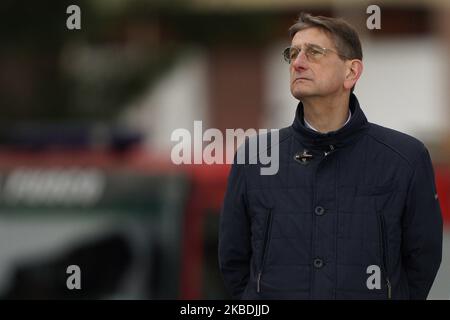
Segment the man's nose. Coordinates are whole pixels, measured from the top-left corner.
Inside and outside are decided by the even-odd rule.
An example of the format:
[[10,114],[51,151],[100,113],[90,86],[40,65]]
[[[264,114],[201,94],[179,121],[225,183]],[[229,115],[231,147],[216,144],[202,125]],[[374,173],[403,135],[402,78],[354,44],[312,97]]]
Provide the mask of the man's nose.
[[303,51],[300,51],[296,58],[292,61],[292,66],[293,64],[294,69],[307,69],[307,58]]

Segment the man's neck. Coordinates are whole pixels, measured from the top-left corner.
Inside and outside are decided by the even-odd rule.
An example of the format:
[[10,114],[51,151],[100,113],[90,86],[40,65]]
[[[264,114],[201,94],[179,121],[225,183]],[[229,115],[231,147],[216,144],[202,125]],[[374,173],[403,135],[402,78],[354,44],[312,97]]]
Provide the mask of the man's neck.
[[307,122],[321,133],[326,133],[340,129],[348,119],[349,111],[349,95],[344,95],[340,97],[314,97],[302,99],[304,110],[304,117]]

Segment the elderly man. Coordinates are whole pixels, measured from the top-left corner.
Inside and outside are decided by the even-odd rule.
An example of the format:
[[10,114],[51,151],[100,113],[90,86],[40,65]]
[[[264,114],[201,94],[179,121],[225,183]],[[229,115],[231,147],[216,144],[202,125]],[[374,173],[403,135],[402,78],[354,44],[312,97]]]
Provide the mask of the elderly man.
[[[300,101],[292,125],[279,131],[279,172],[275,175],[260,175],[260,163],[233,164],[221,215],[219,241],[219,263],[225,284],[233,298],[248,299],[426,299],[440,265],[442,253],[442,220],[430,156],[424,144],[411,136],[368,122],[353,90],[363,70],[361,43],[356,32],[348,23],[340,19],[302,14],[297,22],[290,28],[291,44],[282,54],[290,66],[290,87],[292,95]],[[248,148],[248,142],[241,148]]]

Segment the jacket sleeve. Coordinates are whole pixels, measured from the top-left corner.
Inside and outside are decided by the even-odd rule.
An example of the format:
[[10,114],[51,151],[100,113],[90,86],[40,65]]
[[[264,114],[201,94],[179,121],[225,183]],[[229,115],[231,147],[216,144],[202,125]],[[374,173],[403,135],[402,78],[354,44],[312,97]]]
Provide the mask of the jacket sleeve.
[[251,253],[250,230],[250,223],[247,211],[246,195],[245,168],[245,164],[236,164],[236,156],[229,175],[227,188],[220,218],[219,237],[219,244],[218,249],[220,270],[226,287],[233,299],[240,299],[249,279]]
[[443,227],[440,207],[435,185],[434,173],[430,157],[427,149],[423,146],[419,160],[416,163],[411,181],[408,190],[405,210],[403,220],[403,233],[402,252],[404,265],[407,275],[410,294],[410,299],[426,299],[432,286],[440,265],[442,256],[442,239]]

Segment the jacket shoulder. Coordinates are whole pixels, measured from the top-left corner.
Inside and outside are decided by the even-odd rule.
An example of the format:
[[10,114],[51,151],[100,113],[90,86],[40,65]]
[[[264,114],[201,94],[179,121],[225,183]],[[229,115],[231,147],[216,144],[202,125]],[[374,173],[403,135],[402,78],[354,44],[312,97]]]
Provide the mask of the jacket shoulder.
[[292,135],[291,127],[287,127],[280,129],[273,129],[269,130],[265,129],[263,133],[258,133],[258,134],[246,137],[243,143],[239,146],[235,156],[239,156],[242,158],[244,158],[243,163],[247,164],[250,163],[258,163],[260,158],[261,154],[265,154],[274,147],[281,148],[285,148],[287,143]]
[[[278,129],[266,130],[266,132],[251,136],[246,138],[245,143],[246,146],[253,143],[258,144],[260,140],[272,142],[267,144],[267,149],[268,149],[275,144],[280,145],[286,143],[288,139],[292,136],[292,132],[291,127],[284,127],[286,128]],[[267,150],[262,150],[265,151]]]
[[369,123],[369,128],[366,132],[366,134],[378,143],[382,145],[386,148],[397,154],[401,157],[411,165],[413,165],[420,157],[423,153],[428,152],[426,147],[423,142],[416,138],[412,136],[402,132],[396,130],[372,123]]

